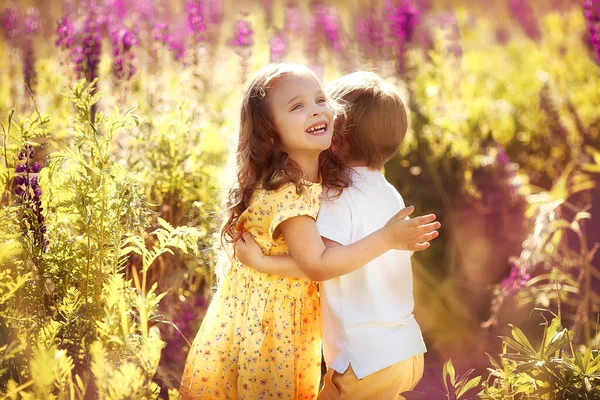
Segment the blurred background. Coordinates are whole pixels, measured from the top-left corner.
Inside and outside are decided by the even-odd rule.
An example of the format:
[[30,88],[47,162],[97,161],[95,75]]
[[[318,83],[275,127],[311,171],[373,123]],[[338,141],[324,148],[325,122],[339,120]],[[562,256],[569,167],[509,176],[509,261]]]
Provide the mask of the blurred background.
[[[442,367],[449,358],[459,373],[471,369],[487,383],[491,359],[508,352],[501,336],[511,335],[510,323],[520,327],[535,346],[544,343],[544,323],[559,314],[573,349],[596,349],[600,295],[600,191],[600,0],[507,0],[491,2],[464,0],[369,0],[350,2],[335,0],[194,0],[0,1],[0,117],[1,125],[0,298],[0,392],[11,398],[175,398],[188,350],[211,298],[216,257],[213,242],[221,196],[231,173],[226,163],[235,142],[240,100],[247,77],[265,64],[284,60],[309,65],[326,83],[346,73],[367,68],[396,83],[410,111],[411,127],[398,155],[385,166],[386,176],[418,214],[435,213],[443,226],[429,250],[414,255],[416,314],[428,347],[425,376],[418,388],[442,387]],[[595,391],[600,381],[591,379]]]

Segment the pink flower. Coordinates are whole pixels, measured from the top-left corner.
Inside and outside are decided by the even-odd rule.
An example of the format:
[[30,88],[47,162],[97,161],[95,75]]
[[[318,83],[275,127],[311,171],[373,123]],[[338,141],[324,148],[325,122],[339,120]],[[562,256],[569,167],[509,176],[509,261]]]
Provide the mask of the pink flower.
[[523,30],[527,36],[534,40],[538,40],[541,36],[537,20],[529,3],[527,0],[508,0],[508,5],[511,11],[521,26]]
[[597,62],[600,64],[600,0],[585,0],[583,5],[584,11],[584,16],[587,21],[589,40],[596,57]]
[[277,34],[271,38],[270,43],[270,62],[278,62],[284,59],[287,51],[286,46],[285,40],[283,38],[280,34]]
[[502,280],[499,286],[502,289],[507,291],[509,295],[513,295],[519,292],[527,283],[531,278],[530,273],[526,271],[522,268],[514,264],[509,276]]
[[249,47],[253,45],[253,32],[250,21],[246,20],[237,20],[235,30],[235,35],[229,42],[230,46],[237,47]]

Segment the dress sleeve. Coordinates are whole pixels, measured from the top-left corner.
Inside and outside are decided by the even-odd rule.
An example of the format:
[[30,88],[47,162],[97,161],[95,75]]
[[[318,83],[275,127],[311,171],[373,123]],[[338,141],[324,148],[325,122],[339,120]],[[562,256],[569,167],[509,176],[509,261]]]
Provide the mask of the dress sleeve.
[[268,200],[271,205],[271,214],[272,218],[269,227],[269,235],[273,240],[277,240],[281,235],[274,236],[274,234],[279,224],[288,219],[299,216],[306,215],[316,220],[319,211],[321,199],[321,186],[316,184],[309,186],[305,186],[302,190],[301,194],[297,194],[295,184],[287,184],[279,189],[271,191],[267,194]]

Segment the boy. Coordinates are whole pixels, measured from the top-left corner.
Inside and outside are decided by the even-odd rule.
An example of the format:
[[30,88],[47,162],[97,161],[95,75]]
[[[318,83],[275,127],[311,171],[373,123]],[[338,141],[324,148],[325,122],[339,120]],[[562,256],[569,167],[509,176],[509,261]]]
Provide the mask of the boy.
[[[413,315],[414,304],[412,270],[409,250],[424,250],[435,237],[440,224],[437,222],[419,226],[407,226],[407,235],[411,240],[407,250],[388,252],[358,270],[330,279],[326,271],[316,274],[297,270],[292,261],[282,264],[281,257],[266,257],[246,233],[236,245],[236,251],[241,261],[260,271],[282,275],[303,276],[322,281],[320,285],[324,357],[328,367],[318,399],[388,399],[401,398],[400,393],[413,389],[423,375],[423,355],[426,350],[419,326]],[[407,130],[407,117],[405,108],[394,86],[370,72],[356,72],[334,81],[328,88],[328,96],[347,107],[347,114],[339,122],[344,139],[340,150],[350,161],[352,186],[344,190],[338,199],[323,198],[317,221],[319,231],[327,247],[351,244],[379,229],[387,220],[404,207],[402,198],[380,171],[385,163],[395,155]],[[405,207],[405,216],[413,210]]]

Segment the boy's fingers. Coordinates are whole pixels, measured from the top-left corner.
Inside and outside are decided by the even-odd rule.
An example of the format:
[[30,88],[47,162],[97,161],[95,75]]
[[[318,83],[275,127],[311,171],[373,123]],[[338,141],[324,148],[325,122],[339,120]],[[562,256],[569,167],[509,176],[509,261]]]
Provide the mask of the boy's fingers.
[[426,224],[435,221],[436,217],[435,214],[430,214],[423,216],[417,217],[411,220],[414,226],[418,226]]
[[425,242],[431,241],[432,240],[439,236],[439,233],[436,231],[434,231],[429,233],[423,234],[421,235],[416,238],[416,241],[420,243]]
[[399,211],[396,215],[396,219],[404,219],[410,215],[414,210],[414,206],[411,205],[411,206],[406,207]]
[[435,222],[420,226],[418,226],[416,234],[419,235],[426,234],[440,228],[441,224],[438,222]]
[[409,250],[416,251],[421,251],[427,249],[430,245],[430,243],[429,242],[426,242],[422,243],[416,243],[410,246]]

